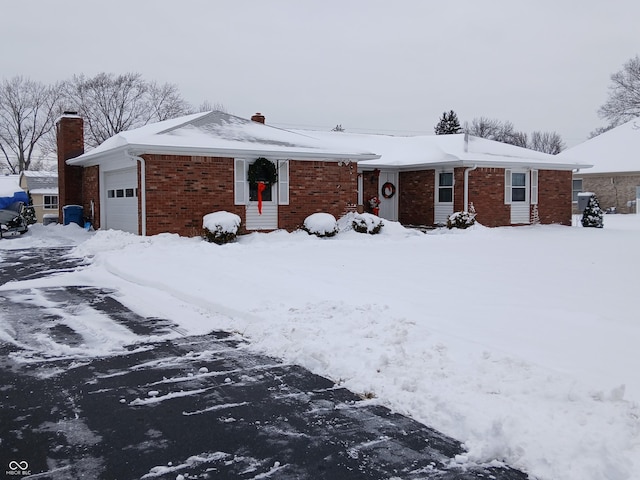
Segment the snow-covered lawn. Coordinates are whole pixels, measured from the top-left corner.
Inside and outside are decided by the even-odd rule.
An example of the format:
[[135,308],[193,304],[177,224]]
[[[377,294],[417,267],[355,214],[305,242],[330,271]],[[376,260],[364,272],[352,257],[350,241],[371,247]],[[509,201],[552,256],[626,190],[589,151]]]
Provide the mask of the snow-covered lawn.
[[469,455],[460,463],[502,460],[543,480],[640,479],[640,316],[637,299],[640,293],[640,216],[608,215],[603,229],[551,226],[488,229],[478,225],[466,230],[438,230],[424,234],[388,222],[378,236],[345,231],[323,240],[303,232],[256,234],[241,237],[237,243],[222,246],[169,234],[143,238],[115,231],[89,233],[75,226],[35,226],[22,238],[0,241],[1,249],[73,244],[75,255],[93,258],[90,268],[51,278],[7,284],[1,290],[54,285],[95,285],[119,289],[122,302],[142,315],[170,318],[192,334],[220,328],[241,333],[251,340],[251,348],[300,364],[357,392],[375,395],[375,400],[465,442]]

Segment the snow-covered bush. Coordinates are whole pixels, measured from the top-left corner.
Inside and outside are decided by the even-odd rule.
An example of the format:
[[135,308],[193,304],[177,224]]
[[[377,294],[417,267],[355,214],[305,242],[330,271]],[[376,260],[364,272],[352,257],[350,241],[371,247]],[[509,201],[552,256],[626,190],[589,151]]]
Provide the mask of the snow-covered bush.
[[207,241],[215,243],[220,245],[234,241],[241,223],[241,219],[238,215],[225,211],[220,211],[208,214],[203,217],[203,221],[204,237]]
[[352,223],[352,228],[357,232],[361,233],[376,234],[380,232],[383,226],[383,222],[381,218],[375,215],[367,213],[363,213],[361,214],[355,214]]
[[302,228],[305,232],[321,237],[331,237],[338,233],[338,225],[334,216],[327,213],[315,213],[305,218]]
[[447,228],[449,229],[456,228],[465,229],[475,224],[475,213],[472,213],[464,211],[460,211],[458,212],[454,212],[447,220]]
[[588,227],[603,228],[603,211],[600,207],[599,202],[595,194],[592,194],[589,199],[587,206],[585,207],[581,221],[583,227]]

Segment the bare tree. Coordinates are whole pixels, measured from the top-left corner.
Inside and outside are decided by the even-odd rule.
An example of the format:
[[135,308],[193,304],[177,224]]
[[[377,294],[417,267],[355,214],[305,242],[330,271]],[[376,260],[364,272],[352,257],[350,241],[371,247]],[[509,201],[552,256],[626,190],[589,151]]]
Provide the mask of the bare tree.
[[617,125],[611,124],[608,125],[603,127],[599,127],[594,130],[589,134],[588,139],[590,139],[595,137],[612,129]]
[[475,136],[518,146],[526,147],[528,142],[527,133],[516,131],[512,122],[507,121],[503,122],[498,120],[485,117],[479,117],[473,119],[470,125],[466,123],[465,132]]
[[189,105],[181,98],[175,86],[169,84],[159,85],[145,81],[139,73],[128,73],[121,75],[101,73],[92,78],[88,78],[83,75],[75,76],[65,83],[65,100],[68,108],[76,109],[85,120],[85,143],[90,147],[95,147],[117,133],[142,126],[153,121],[158,121],[189,113]]
[[606,102],[602,105],[598,111],[599,116],[610,121],[613,126],[617,126],[634,118],[640,116],[640,56],[637,55],[626,63],[621,70],[611,75],[611,79],[612,83],[609,87],[609,96]]
[[533,132],[530,139],[527,133],[516,130],[512,122],[507,121],[505,122],[485,117],[473,118],[471,124],[465,123],[465,132],[472,135],[521,147],[552,154],[557,154],[565,148],[564,143],[558,133],[554,132],[543,132],[539,131]]
[[20,76],[4,81],[0,87],[0,150],[11,173],[18,173],[29,169],[33,160],[42,152],[40,147],[48,133],[52,131],[58,114],[58,101],[61,94],[59,85],[49,86]]
[[560,135],[556,132],[548,132],[534,131],[531,136],[531,141],[529,147],[534,150],[554,155],[559,153],[566,147]]
[[471,135],[483,138],[491,139],[495,139],[501,127],[501,122],[497,120],[484,117],[478,117],[473,119],[470,125],[465,121],[465,132]]
[[198,112],[217,111],[225,113],[229,113],[223,103],[217,102],[212,103],[208,100],[204,100],[199,106],[197,110]]
[[185,114],[190,111],[191,107],[181,96],[176,85],[166,83],[162,85],[153,82],[149,84],[149,106],[152,113],[151,120],[161,121],[177,117]]

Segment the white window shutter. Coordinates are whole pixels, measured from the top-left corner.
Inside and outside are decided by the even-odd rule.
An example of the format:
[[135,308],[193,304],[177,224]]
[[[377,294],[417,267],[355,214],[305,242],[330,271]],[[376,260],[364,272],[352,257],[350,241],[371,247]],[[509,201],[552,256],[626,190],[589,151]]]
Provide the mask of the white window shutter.
[[283,205],[289,205],[289,164],[288,160],[278,160],[278,204]]
[[512,186],[512,175],[511,169],[505,169],[505,204],[511,204]]
[[531,204],[538,204],[538,170],[531,170]]
[[235,159],[234,168],[234,205],[243,205],[247,203],[248,184],[247,184],[245,168],[246,161],[242,159]]

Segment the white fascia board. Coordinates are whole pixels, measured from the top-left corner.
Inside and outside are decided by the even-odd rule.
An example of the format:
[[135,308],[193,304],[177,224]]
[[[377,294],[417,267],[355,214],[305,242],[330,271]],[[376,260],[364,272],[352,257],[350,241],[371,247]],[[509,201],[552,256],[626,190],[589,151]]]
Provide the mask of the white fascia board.
[[154,154],[192,156],[202,156],[232,158],[253,158],[262,156],[275,158],[316,161],[358,161],[379,159],[381,155],[361,153],[343,153],[291,151],[277,150],[272,151],[245,149],[219,149],[191,147],[179,147],[129,144],[92,156],[90,152],[82,156],[67,160],[68,165],[90,166],[100,164],[102,160],[116,156],[123,155],[127,152],[134,155]]
[[186,148],[182,147],[160,146],[142,146],[130,145],[128,150],[135,155],[152,154],[210,156],[229,158],[253,158],[262,156],[267,157],[297,160],[323,161],[321,160],[345,161],[349,160],[354,161],[373,160],[381,157],[375,154],[357,153],[349,154],[351,153],[311,152],[290,150],[238,149],[220,149],[201,147],[190,147]]
[[451,168],[461,167],[464,168],[475,166],[485,168],[515,168],[526,169],[549,170],[557,170],[564,171],[591,168],[593,165],[566,163],[540,163],[535,161],[527,162],[493,161],[481,160],[477,161],[469,160],[461,160],[457,161],[438,162],[428,163],[420,163],[399,165],[378,163],[372,164],[364,163],[358,164],[358,171],[360,172],[375,169],[381,170],[404,171],[430,170],[444,167]]

